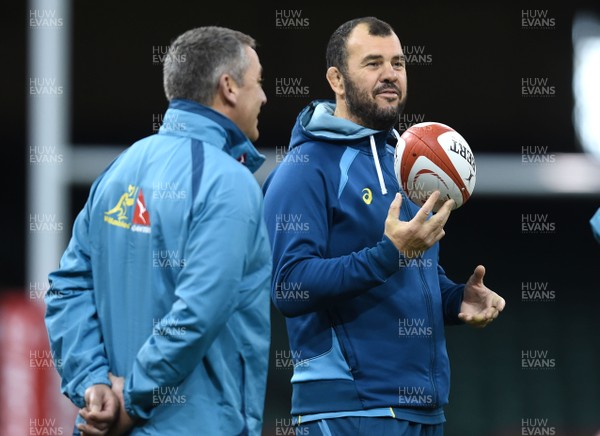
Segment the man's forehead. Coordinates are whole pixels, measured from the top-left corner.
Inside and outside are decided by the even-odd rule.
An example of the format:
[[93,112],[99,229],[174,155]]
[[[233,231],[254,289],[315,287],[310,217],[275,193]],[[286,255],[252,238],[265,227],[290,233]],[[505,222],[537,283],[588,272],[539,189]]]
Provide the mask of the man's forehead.
[[262,70],[262,68],[258,54],[254,49],[248,46],[246,46],[247,55],[250,59],[249,68],[247,69]]
[[356,53],[357,54],[363,53],[367,51],[373,51],[384,47],[388,48],[392,45],[396,45],[398,49],[398,55],[402,53],[400,41],[396,34],[392,32],[389,35],[381,36],[370,35],[368,25],[365,23],[361,23],[354,28],[349,35],[347,42],[347,49],[350,54]]

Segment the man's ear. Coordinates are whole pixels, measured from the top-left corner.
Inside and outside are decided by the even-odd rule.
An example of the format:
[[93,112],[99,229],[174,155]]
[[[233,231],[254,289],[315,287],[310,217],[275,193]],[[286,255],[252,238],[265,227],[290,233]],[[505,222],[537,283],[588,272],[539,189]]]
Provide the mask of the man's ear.
[[335,67],[329,67],[326,73],[326,78],[335,94],[340,96],[344,95],[344,82],[343,77],[340,71]]
[[238,91],[238,86],[231,76],[227,74],[222,74],[219,79],[218,86],[218,93],[223,101],[227,104],[233,106],[237,103]]

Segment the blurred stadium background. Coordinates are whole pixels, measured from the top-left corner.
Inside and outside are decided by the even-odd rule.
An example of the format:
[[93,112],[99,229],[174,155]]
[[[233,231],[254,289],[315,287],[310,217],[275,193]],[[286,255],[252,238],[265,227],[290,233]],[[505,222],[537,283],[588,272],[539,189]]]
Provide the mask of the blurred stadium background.
[[[456,326],[447,330],[453,384],[447,414],[447,436],[502,436],[528,434],[595,435],[600,429],[600,319],[598,315],[600,246],[592,236],[588,220],[600,206],[600,5],[593,1],[464,4],[433,2],[341,4],[287,2],[275,8],[250,1],[211,5],[212,12],[200,1],[77,2],[65,0],[36,0],[6,3],[2,31],[5,84],[2,112],[4,206],[0,217],[2,229],[0,289],[0,389],[5,400],[0,407],[0,435],[69,434],[74,410],[60,395],[43,323],[43,295],[47,287],[47,273],[56,267],[70,235],[72,221],[84,203],[92,181],[119,152],[139,138],[153,133],[159,127],[166,104],[162,87],[162,59],[171,39],[187,29],[203,25],[221,25],[247,32],[258,40],[268,102],[261,114],[258,148],[268,156],[268,162],[256,176],[260,183],[285,154],[291,128],[298,112],[313,98],[332,98],[325,79],[324,51],[330,33],[345,20],[370,14],[393,24],[408,56],[408,103],[398,129],[430,119],[456,128],[472,146],[478,165],[477,184],[470,202],[451,216],[442,245],[441,262],[450,277],[463,282],[479,262],[487,267],[486,284],[506,298],[508,306],[499,320],[484,331]],[[264,423],[264,436],[291,434],[289,411],[291,370],[284,321],[280,314],[272,310],[272,344]]]

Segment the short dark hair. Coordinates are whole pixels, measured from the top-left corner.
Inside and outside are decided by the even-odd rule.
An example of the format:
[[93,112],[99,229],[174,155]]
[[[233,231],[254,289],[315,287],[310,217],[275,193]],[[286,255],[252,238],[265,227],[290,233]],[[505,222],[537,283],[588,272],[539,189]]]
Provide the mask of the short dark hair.
[[166,96],[169,101],[176,98],[187,99],[206,105],[211,104],[217,89],[218,81],[223,73],[229,73],[237,83],[243,87],[243,78],[249,63],[245,50],[246,46],[254,49],[256,44],[253,38],[241,32],[227,28],[215,26],[207,26],[189,30],[179,36],[172,42],[163,65],[163,83]]
[[338,68],[342,73],[346,73],[347,69],[347,41],[350,34],[357,25],[365,23],[368,27],[369,35],[385,37],[394,33],[393,28],[387,23],[375,17],[367,16],[350,20],[342,24],[334,31],[329,40],[326,52],[326,58],[327,68],[332,67]]

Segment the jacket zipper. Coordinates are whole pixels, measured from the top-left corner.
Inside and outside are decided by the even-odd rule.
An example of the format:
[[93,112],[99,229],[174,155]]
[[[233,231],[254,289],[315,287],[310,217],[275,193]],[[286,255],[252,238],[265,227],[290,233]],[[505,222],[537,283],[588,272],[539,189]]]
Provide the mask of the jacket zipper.
[[[436,349],[435,344],[436,342],[435,329],[432,328],[432,332],[430,342],[430,353],[431,357],[430,362],[430,372],[429,377],[433,393],[434,402],[430,405],[433,409],[437,404],[437,389],[434,376],[436,364]],[[423,269],[419,267],[419,272],[422,285],[421,289],[427,306],[427,313],[431,327],[433,327],[433,315],[431,293],[424,276]],[[410,200],[402,193],[403,198],[402,207],[404,210],[406,215],[412,219],[413,217],[406,202]],[[388,166],[384,164],[384,167],[389,176]]]

